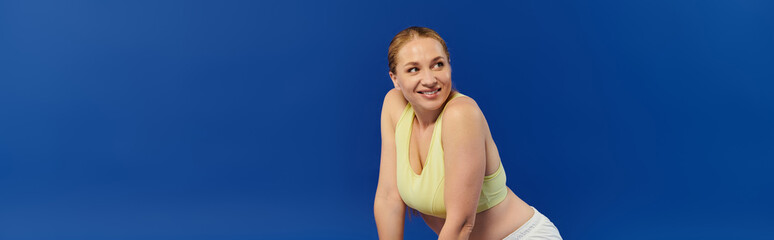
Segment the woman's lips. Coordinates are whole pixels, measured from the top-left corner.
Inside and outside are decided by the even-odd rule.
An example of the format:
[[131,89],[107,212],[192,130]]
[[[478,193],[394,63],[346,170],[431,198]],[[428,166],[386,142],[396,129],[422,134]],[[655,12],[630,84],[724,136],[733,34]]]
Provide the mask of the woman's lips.
[[432,94],[426,94],[421,92],[417,94],[419,94],[428,99],[433,99],[437,97],[439,95],[441,88],[439,88],[432,92]]

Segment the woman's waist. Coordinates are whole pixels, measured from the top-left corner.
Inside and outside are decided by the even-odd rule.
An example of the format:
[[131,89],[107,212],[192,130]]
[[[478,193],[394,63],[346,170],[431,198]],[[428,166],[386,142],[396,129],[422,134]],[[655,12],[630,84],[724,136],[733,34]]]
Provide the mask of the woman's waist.
[[[505,199],[500,203],[487,210],[477,213],[473,230],[470,236],[470,240],[481,239],[502,239],[517,229],[529,220],[534,213],[533,208],[517,196],[508,188],[508,193]],[[425,214],[421,214],[427,225],[438,234],[444,225],[445,219]]]

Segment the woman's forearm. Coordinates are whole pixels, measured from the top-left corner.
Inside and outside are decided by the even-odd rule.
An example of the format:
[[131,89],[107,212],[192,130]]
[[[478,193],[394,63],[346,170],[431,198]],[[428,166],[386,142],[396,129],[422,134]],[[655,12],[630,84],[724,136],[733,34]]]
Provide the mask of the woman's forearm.
[[379,239],[403,239],[405,211],[405,204],[401,201],[390,200],[385,198],[376,197],[374,201],[374,215],[377,227]]

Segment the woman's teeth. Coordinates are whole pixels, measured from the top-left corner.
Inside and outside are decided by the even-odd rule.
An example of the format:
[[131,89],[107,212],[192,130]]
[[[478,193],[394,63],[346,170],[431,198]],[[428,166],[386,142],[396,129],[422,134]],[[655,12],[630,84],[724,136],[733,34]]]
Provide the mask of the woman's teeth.
[[440,88],[434,91],[428,92],[420,92],[420,93],[428,95],[434,94],[440,90]]

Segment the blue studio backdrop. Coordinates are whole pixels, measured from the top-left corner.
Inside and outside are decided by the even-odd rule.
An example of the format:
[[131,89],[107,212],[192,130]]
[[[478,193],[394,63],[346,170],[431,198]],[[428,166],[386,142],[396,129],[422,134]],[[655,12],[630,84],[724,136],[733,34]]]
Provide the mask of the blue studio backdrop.
[[[550,218],[567,239],[772,239],[773,229],[774,109],[774,4],[770,1],[542,1],[536,0],[495,2],[393,1],[29,1],[0,1],[0,239],[377,239],[373,208],[380,156],[379,114],[384,94],[393,87],[387,73],[387,45],[396,32],[413,25],[432,27],[446,39],[451,53],[452,81],[460,91],[476,100],[487,118],[507,172],[507,184],[518,195]],[[432,239],[437,236],[418,217],[406,219],[406,239]]]

